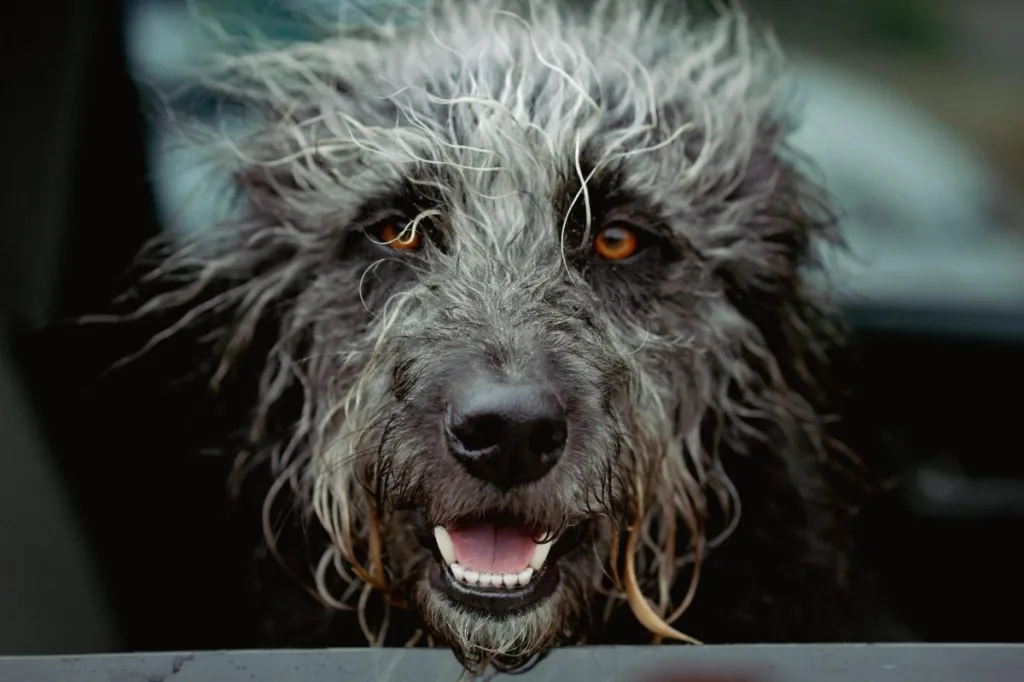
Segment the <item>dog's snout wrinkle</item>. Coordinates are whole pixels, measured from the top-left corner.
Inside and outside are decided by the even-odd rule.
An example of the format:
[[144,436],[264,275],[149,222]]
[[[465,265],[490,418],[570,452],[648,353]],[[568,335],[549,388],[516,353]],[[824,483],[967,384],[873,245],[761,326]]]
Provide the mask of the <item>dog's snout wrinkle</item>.
[[472,475],[505,489],[541,479],[557,463],[566,442],[568,429],[565,411],[555,394],[539,384],[527,383],[512,384],[495,381],[476,382],[457,394],[446,410],[446,433],[453,453]]

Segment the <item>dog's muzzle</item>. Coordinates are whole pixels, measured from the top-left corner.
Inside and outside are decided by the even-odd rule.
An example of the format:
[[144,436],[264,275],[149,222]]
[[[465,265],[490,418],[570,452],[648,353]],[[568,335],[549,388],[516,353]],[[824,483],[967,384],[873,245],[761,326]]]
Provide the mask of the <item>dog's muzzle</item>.
[[[461,466],[482,485],[492,486],[506,494],[513,494],[517,488],[542,480],[559,461],[567,441],[569,427],[565,409],[556,394],[540,382],[524,381],[512,382],[479,378],[454,393],[444,411],[444,435],[453,466]],[[553,593],[559,581],[553,548],[579,544],[574,533],[551,539],[549,529],[533,527],[527,519],[483,513],[479,518],[467,519],[449,526],[432,528],[440,563],[431,570],[431,584],[456,602],[492,613],[527,608]]]

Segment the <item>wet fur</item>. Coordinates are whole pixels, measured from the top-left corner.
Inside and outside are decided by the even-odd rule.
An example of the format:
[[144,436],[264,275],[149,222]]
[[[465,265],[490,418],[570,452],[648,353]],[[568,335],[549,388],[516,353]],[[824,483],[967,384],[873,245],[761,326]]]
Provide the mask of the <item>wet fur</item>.
[[[817,245],[833,240],[834,221],[823,195],[785,144],[789,122],[780,118],[785,65],[774,43],[737,10],[699,23],[669,3],[604,2],[584,13],[541,3],[449,1],[315,43],[263,49],[219,63],[199,85],[235,103],[252,126],[230,139],[211,130],[189,130],[233,176],[238,213],[195,238],[165,238],[147,250],[131,317],[172,319],[144,350],[186,339],[210,361],[191,377],[243,415],[218,445],[235,460],[234,490],[260,507],[265,540],[254,588],[264,601],[270,644],[331,643],[331,623],[357,624],[373,644],[444,643],[468,666],[520,667],[554,644],[651,641],[651,632],[715,642],[867,640],[882,637],[853,548],[850,524],[866,490],[860,465],[836,437],[828,359],[842,339],[838,317],[812,281]],[[442,600],[420,578],[431,557],[413,538],[416,512],[435,524],[496,510],[527,519],[553,534],[588,521],[587,551],[564,562],[560,590],[538,610],[504,619],[485,619]],[[437,410],[466,368],[550,378],[570,407],[570,441],[561,463],[542,481],[509,495],[488,488],[454,466],[441,447]],[[616,265],[592,259],[585,248],[596,228],[623,219],[656,233],[655,246],[633,263]],[[366,230],[397,211],[428,237],[423,254],[390,253],[369,240]]]

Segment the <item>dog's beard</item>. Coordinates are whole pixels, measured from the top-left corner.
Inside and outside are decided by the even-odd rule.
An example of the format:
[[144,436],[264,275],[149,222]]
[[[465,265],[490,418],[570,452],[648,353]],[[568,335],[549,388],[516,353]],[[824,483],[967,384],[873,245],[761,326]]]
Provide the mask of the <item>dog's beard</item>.
[[[574,610],[571,605],[580,597],[569,594],[570,588],[564,583],[560,583],[552,594],[540,602],[525,610],[498,615],[489,614],[462,606],[431,586],[429,577],[425,574],[417,583],[415,603],[424,622],[440,641],[452,648],[458,658],[470,667],[479,667],[494,662],[501,662],[511,668],[528,664],[533,657],[565,639],[568,633],[567,625]],[[428,570],[443,570],[431,566]]]

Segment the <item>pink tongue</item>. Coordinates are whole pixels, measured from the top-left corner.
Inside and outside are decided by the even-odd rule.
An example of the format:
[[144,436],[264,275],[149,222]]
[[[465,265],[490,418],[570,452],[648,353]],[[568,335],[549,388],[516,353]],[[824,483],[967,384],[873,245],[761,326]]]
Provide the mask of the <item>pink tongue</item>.
[[453,544],[457,562],[467,569],[480,572],[505,574],[518,573],[524,570],[532,559],[536,547],[532,534],[518,526],[499,526],[489,523],[481,523],[454,528],[447,528]]

